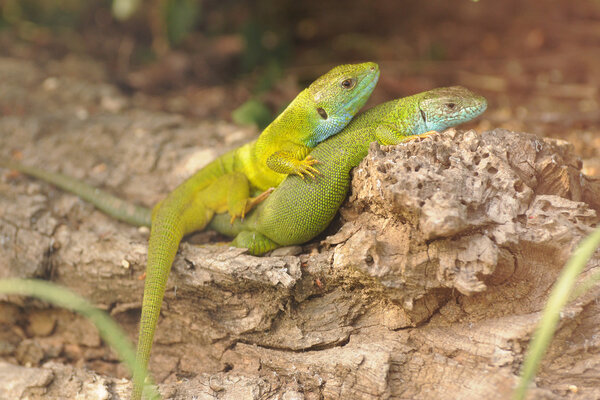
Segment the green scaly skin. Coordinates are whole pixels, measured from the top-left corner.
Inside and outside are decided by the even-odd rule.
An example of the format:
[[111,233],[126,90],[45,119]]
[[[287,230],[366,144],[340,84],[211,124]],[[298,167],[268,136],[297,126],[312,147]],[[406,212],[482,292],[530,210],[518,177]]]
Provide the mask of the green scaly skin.
[[[194,192],[194,207],[204,206],[208,214],[206,219],[210,220],[212,213],[222,213],[227,211],[233,217],[242,217],[253,205],[249,192],[264,191],[279,185],[288,174],[313,177],[316,172],[313,166],[319,161],[306,156],[316,144],[341,131],[364,104],[372,92],[378,80],[379,72],[377,64],[369,62],[360,64],[338,66],[319,78],[297,96],[290,104],[261,134],[258,139],[223,155],[193,175],[181,187],[182,197],[191,198]],[[156,214],[161,206],[160,202],[152,211]]]
[[350,172],[367,154],[370,143],[376,141],[383,145],[398,144],[430,131],[439,131],[468,121],[480,115],[487,107],[486,99],[462,87],[449,87],[436,89],[379,105],[357,116],[342,132],[318,145],[310,154],[321,161],[317,168],[322,175],[316,180],[310,181],[290,176],[242,222],[237,220],[232,226],[222,215],[216,215],[209,227],[230,236],[236,236],[232,245],[248,248],[251,254],[259,255],[282,246],[304,243],[322,232],[331,221],[347,195],[351,181]]
[[[286,109],[260,136],[257,140],[222,156],[202,169],[173,191],[153,209],[143,301],[137,352],[137,361],[146,368],[148,363],[154,335],[170,269],[183,235],[205,228],[215,213],[228,211],[233,216],[244,216],[251,191],[264,191],[279,184],[289,174],[312,174],[312,160],[305,158],[311,147],[337,133],[346,126],[370,96],[379,76],[378,66],[374,63],[338,66],[318,79],[296,97]],[[143,383],[134,375],[134,389],[131,399],[141,399]],[[241,205],[241,212],[235,205]]]

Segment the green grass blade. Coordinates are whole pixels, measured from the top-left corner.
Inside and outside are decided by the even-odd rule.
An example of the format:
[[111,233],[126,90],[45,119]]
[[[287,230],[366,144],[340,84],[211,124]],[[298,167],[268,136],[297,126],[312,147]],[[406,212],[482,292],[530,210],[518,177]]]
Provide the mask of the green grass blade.
[[522,370],[521,380],[515,391],[513,398],[516,400],[520,400],[524,399],[528,388],[538,369],[540,363],[555,332],[560,316],[560,312],[569,300],[572,291],[577,278],[593,254],[600,244],[600,229],[597,229],[581,241],[581,242],[570,258],[561,272],[551,292],[539,323],[527,352]]
[[[37,280],[6,279],[0,281],[0,294],[14,294],[34,297],[79,313],[91,321],[97,328],[103,340],[113,348],[119,355],[121,359],[128,367],[132,373],[137,370],[141,371],[141,376],[146,377],[147,373],[142,367],[137,365],[135,352],[134,348],[124,332],[110,316],[93,306],[83,298],[66,289],[49,282]],[[161,398],[152,384],[147,390],[147,398]]]

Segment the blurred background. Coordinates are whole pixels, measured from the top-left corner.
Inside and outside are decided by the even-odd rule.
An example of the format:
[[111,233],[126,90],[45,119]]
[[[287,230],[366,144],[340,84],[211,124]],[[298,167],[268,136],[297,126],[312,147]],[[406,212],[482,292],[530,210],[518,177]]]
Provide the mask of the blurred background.
[[[381,64],[381,78],[368,106],[435,87],[460,84],[485,95],[491,105],[484,118],[470,125],[481,130],[501,127],[569,140],[584,159],[585,173],[599,175],[600,121],[598,86],[600,82],[600,0],[555,0],[533,1],[511,0],[428,0],[418,1],[396,0],[296,1],[256,0],[250,1],[218,0],[0,0],[0,56],[29,60],[43,66],[63,59],[63,74],[102,80],[115,84],[139,106],[183,114],[191,118],[227,120],[264,127],[304,86],[336,64],[372,60]],[[81,67],[81,62],[69,64],[68,60],[93,59],[103,67],[98,69]]]

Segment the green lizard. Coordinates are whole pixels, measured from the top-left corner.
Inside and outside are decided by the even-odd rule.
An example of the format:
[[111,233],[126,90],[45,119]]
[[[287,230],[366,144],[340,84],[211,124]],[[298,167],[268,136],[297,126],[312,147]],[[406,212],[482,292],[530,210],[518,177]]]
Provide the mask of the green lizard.
[[[244,216],[249,209],[265,197],[264,193],[253,199],[248,198],[251,190],[265,191],[283,181],[287,174],[296,174],[304,180],[303,174],[314,176],[315,159],[307,156],[310,148],[345,127],[364,104],[374,88],[379,76],[378,66],[373,63],[339,66],[318,79],[299,95],[265,130],[257,140],[225,154],[195,174],[172,192],[153,209],[148,251],[148,257],[136,360],[143,366],[147,366],[169,272],[180,242],[184,235],[204,228],[215,212],[229,211],[231,217]],[[134,375],[134,389],[132,399],[140,399],[143,383]]]
[[[318,180],[310,181],[290,176],[244,221],[236,221],[232,226],[226,214],[217,215],[212,221],[210,227],[231,236],[237,236],[233,243],[241,247],[248,247],[253,254],[261,254],[269,250],[283,245],[300,244],[314,237],[324,229],[334,216],[345,197],[350,185],[350,172],[367,154],[369,143],[375,141],[386,145],[400,143],[432,130],[441,130],[470,120],[481,114],[487,106],[486,99],[460,87],[437,89],[383,104],[369,110],[358,117],[342,132],[320,144],[312,151],[312,155],[320,160],[319,169],[322,174]],[[136,211],[121,200],[114,198],[116,206],[126,213],[133,215]],[[142,209],[141,213],[149,213],[150,209]]]
[[199,171],[173,192],[170,196],[154,207],[153,214],[159,213],[163,208],[162,203],[177,197],[191,203],[190,193],[194,192],[195,202],[199,202],[207,212],[206,218],[199,210],[200,204],[194,203],[194,226],[191,231],[202,229],[215,213],[229,212],[233,220],[237,217],[244,217],[245,213],[264,198],[265,194],[261,195],[256,198],[250,198],[250,189],[257,189],[264,191],[279,185],[288,174],[296,174],[303,178],[307,175],[313,178],[316,171],[313,166],[319,161],[307,155],[316,144],[337,133],[350,122],[352,118],[365,103],[378,80],[379,71],[376,63],[364,63],[338,66],[319,78],[297,96],[290,104],[261,134],[258,139],[223,155]]
[[[257,140],[223,155],[189,178],[154,207],[151,213],[148,209],[131,205],[103,191],[63,175],[49,172],[0,159],[1,164],[47,181],[76,194],[95,205],[103,211],[123,221],[137,225],[151,226],[148,253],[148,260],[138,343],[137,358],[142,366],[147,366],[155,329],[169,272],[181,239],[186,234],[204,228],[215,212],[229,212],[233,221],[238,216],[242,217],[254,206],[266,197],[270,188],[279,184],[288,174],[308,175],[313,179],[317,171],[313,166],[319,161],[307,155],[312,147],[344,128],[367,100],[376,85],[379,75],[378,65],[374,63],[338,66],[321,77],[298,95],[282,113],[263,132]],[[142,383],[134,376],[134,390],[132,399],[141,398]],[[255,198],[248,197],[251,190],[264,192]]]
[[345,198],[351,184],[350,171],[366,156],[370,143],[376,141],[384,145],[397,144],[415,137],[427,135],[429,131],[439,131],[473,119],[485,111],[487,104],[485,99],[462,87],[456,86],[436,89],[382,104],[368,110],[355,118],[342,132],[318,145],[310,154],[320,160],[319,169],[320,175],[317,181],[305,181],[291,175],[271,193],[269,197],[252,212],[245,221],[237,221],[232,225],[221,215],[216,215],[209,227],[235,238],[231,244],[238,247],[248,248],[251,254],[259,255],[282,246],[304,243],[322,232],[331,221]]

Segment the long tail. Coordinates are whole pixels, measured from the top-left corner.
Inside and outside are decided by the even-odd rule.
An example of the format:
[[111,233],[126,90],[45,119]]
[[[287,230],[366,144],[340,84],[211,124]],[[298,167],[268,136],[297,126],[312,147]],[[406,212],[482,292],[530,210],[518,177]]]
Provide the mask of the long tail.
[[[147,368],[156,328],[169,274],[181,240],[185,234],[205,228],[208,222],[212,218],[214,211],[205,206],[203,197],[194,191],[193,185],[187,183],[180,186],[158,205],[153,218],[149,242],[145,284],[136,356],[138,364]],[[131,399],[137,400],[141,398],[144,383],[139,376],[134,376],[134,388]]]
[[151,209],[129,203],[124,200],[114,196],[107,192],[77,180],[77,179],[58,173],[46,171],[32,166],[28,166],[12,161],[0,158],[0,166],[15,170],[42,180],[52,184],[64,190],[74,194],[92,204],[100,210],[113,217],[124,222],[137,226],[151,226]]
[[[142,365],[147,368],[158,319],[170,270],[183,235],[182,226],[176,220],[164,219],[159,215],[152,227],[149,242],[147,264],[139,335],[137,347],[136,358],[138,365]],[[144,383],[139,375],[133,375],[134,386],[131,400],[137,400],[141,399]]]

